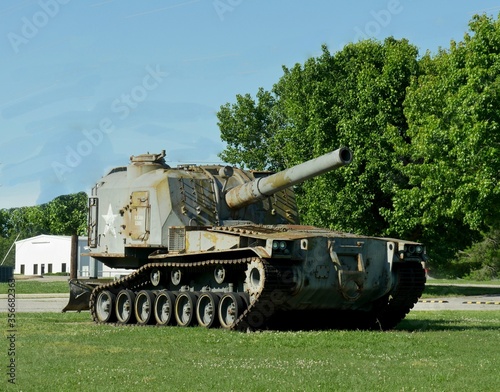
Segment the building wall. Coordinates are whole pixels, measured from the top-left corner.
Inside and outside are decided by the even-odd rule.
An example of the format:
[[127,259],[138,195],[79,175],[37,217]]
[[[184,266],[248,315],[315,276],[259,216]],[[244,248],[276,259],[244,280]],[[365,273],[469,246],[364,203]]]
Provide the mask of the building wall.
[[71,237],[63,236],[55,236],[42,235],[22,240],[16,242],[16,257],[15,274],[38,275],[45,273],[50,273],[69,272],[71,248]]
[[[41,275],[51,273],[70,273],[71,245],[71,236],[40,235],[35,237],[25,239],[16,242],[15,267],[14,273],[25,275]],[[104,266],[103,264],[88,256],[82,256],[81,253],[86,253],[87,237],[79,237],[78,244],[78,270],[77,275],[80,277],[90,277],[91,272],[95,272],[93,277],[116,277],[130,273],[130,270],[117,270]]]

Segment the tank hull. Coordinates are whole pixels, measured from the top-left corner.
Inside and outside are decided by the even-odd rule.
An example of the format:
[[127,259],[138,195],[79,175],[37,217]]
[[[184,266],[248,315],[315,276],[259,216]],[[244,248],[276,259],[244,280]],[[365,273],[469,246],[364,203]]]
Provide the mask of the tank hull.
[[[94,321],[101,323],[111,322],[143,324],[146,319],[148,324],[188,326],[181,320],[193,317],[189,324],[204,324],[202,303],[211,295],[220,302],[212,305],[215,321],[207,324],[238,330],[253,330],[267,328],[291,329],[296,328],[342,327],[387,329],[395,326],[410,310],[417,301],[425,285],[424,271],[417,258],[401,260],[400,256],[404,249],[418,244],[380,238],[359,236],[302,226],[233,226],[191,231],[191,241],[178,253],[154,251],[138,269],[122,279],[93,289],[90,298],[90,308]],[[232,249],[191,252],[190,247],[200,248],[204,231],[211,243],[225,244],[230,236],[240,243],[256,245]],[[173,297],[169,312],[173,315],[166,324],[162,320],[162,307],[154,302],[168,296]],[[124,304],[118,300],[126,294],[131,294],[126,306],[133,317],[125,319],[119,315],[124,313]],[[148,310],[137,300],[147,295],[151,297]],[[109,305],[109,310],[103,318],[99,310]],[[224,303],[230,301],[232,311],[224,310]],[[141,308],[147,316],[141,318]],[[183,304],[182,300],[189,301],[191,305]],[[101,293],[107,293],[103,301]]]

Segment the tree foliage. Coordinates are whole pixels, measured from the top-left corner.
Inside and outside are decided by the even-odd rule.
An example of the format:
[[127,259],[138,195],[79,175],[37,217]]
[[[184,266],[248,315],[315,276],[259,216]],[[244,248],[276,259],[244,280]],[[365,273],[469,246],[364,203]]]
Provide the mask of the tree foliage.
[[[0,261],[5,256],[13,242],[17,239],[22,239],[42,234],[57,235],[85,235],[87,230],[86,226],[87,220],[87,202],[88,198],[85,192],[60,196],[45,204],[35,206],[6,209],[0,209]],[[5,265],[14,265],[14,254],[11,252],[5,262]]]
[[[435,56],[426,55],[421,61],[422,73],[411,83],[405,102],[405,112],[409,125],[408,133],[412,144],[402,145],[398,153],[408,156],[411,163],[401,167],[411,186],[396,193],[394,201],[397,213],[388,218],[397,232],[405,233],[417,227],[448,258],[458,251],[470,245],[473,240],[478,240],[481,234],[500,221],[500,111],[500,23],[485,16],[475,16],[470,24],[470,33],[465,35],[464,41],[457,44],[452,42],[449,50],[442,50]],[[399,216],[405,216],[410,219],[402,220]]]
[[481,241],[477,242],[465,250],[460,252],[457,262],[454,264],[461,266],[463,270],[461,275],[470,276],[472,279],[481,280],[496,278],[500,277],[500,227],[495,227],[488,232]]
[[426,242],[433,261],[444,263],[482,237],[481,233],[500,221],[500,133],[499,129],[500,85],[500,22],[486,16],[476,16],[471,20],[470,29],[461,43],[451,42],[449,49],[419,57],[417,49],[406,40],[386,39],[383,43],[370,40],[348,45],[333,55],[323,46],[321,55],[289,68],[283,67],[284,73],[269,92],[260,88],[254,100],[250,94],[237,96],[235,103],[222,106],[218,116],[222,140],[228,144],[220,156],[228,162],[251,168],[280,170],[345,145],[354,151],[354,162],[349,166],[306,182],[298,190],[298,201],[303,223],[366,234],[393,236]]
[[[404,40],[387,39],[383,44],[372,41],[349,45],[333,56],[324,45],[321,57],[309,59],[304,65],[297,64],[290,69],[284,67],[284,75],[274,86],[272,92],[259,91],[256,102],[248,95],[238,96],[236,104],[223,106],[218,114],[222,138],[229,146],[220,156],[231,163],[259,169],[266,168],[277,170],[294,165],[345,145],[355,152],[355,161],[349,167],[305,183],[300,190],[299,206],[304,223],[376,235],[389,227],[378,211],[385,205],[389,209],[393,190],[392,183],[401,181],[398,171],[394,171],[394,158],[391,134],[405,134],[407,127],[402,105],[405,90],[417,69],[417,49]],[[253,128],[253,122],[245,122],[249,117],[258,122],[259,127]]]

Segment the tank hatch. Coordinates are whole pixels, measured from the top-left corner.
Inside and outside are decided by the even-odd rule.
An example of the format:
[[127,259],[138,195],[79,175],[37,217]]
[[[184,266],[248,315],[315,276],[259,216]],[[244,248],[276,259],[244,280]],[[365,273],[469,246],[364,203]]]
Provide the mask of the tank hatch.
[[162,152],[158,154],[149,154],[151,153],[142,154],[135,156],[132,155],[130,158],[131,163],[134,164],[142,164],[153,163],[162,165],[168,167],[168,166],[165,161],[164,157],[166,156],[166,151],[162,149]]

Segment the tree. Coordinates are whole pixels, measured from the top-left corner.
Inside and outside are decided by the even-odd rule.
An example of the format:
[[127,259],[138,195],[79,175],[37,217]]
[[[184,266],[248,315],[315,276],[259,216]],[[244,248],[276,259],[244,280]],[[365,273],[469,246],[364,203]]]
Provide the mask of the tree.
[[0,236],[4,238],[15,238],[19,233],[21,239],[42,234],[61,235],[69,235],[73,234],[86,235],[87,209],[87,196],[85,192],[81,192],[74,194],[60,196],[45,204],[35,206],[6,209],[0,210]]
[[229,146],[219,155],[223,160],[237,165],[250,167],[254,169],[261,170],[274,166],[272,160],[273,153],[270,149],[274,128],[272,111],[275,103],[274,97],[269,93],[260,88],[257,94],[257,104],[249,94],[236,96],[236,103],[232,105],[228,103],[222,106],[217,114],[219,119],[218,123],[221,133],[221,138],[227,142]]
[[389,39],[383,42],[367,41],[348,45],[338,53],[332,56],[325,45],[321,56],[309,59],[304,65],[297,64],[290,69],[284,67],[284,74],[269,93],[259,89],[256,103],[249,95],[238,96],[235,104],[223,106],[218,114],[221,137],[229,145],[220,156],[230,163],[261,169],[266,168],[277,170],[294,165],[345,145],[354,151],[354,162],[348,167],[304,183],[298,190],[298,203],[303,222],[321,226],[368,234],[379,234],[389,227],[380,212],[381,207],[392,208],[392,184],[402,181],[400,173],[395,169],[393,141],[388,135],[405,133],[407,128],[402,106],[406,89],[417,70],[417,49],[405,40]]
[[497,226],[491,229],[484,237],[481,241],[477,242],[470,247],[459,253],[457,261],[453,266],[453,267],[457,268],[457,266],[462,269],[461,274],[463,276],[469,276],[476,280],[486,280],[500,277],[500,227]]
[[[59,235],[85,235],[87,231],[87,195],[84,191],[79,193],[60,196],[45,204],[36,206],[5,209],[0,209],[0,261],[1,261],[14,241],[42,234]],[[11,252],[3,265],[15,265],[14,252]]]
[[4,238],[8,236],[8,228],[9,214],[7,210],[5,209],[0,209],[0,238]]
[[[1,264],[3,260],[3,266],[14,266],[15,264],[15,253],[11,248],[12,245],[15,240],[15,236],[14,238],[6,238],[0,237],[0,262]],[[9,254],[9,250],[11,250],[10,252]]]
[[87,231],[87,209],[88,198],[86,192],[79,192],[81,193],[60,196],[54,199],[45,206],[45,219],[47,219],[47,225],[50,234],[59,235],[70,235],[74,234],[81,235],[85,235]]
[[394,210],[386,214],[393,230],[399,233],[408,233],[417,228],[430,245],[436,249],[443,260],[452,258],[457,251],[465,248],[481,238],[481,233],[500,221],[500,111],[500,22],[484,16],[475,16],[470,23],[470,33],[466,34],[463,42],[457,43],[452,42],[449,50],[441,50],[434,58],[428,54],[420,61],[421,71],[419,76],[413,79],[405,103],[405,112],[409,125],[408,134],[412,143],[400,145],[399,154],[409,157],[408,162],[400,164],[400,170],[409,180],[409,187],[395,193]]

